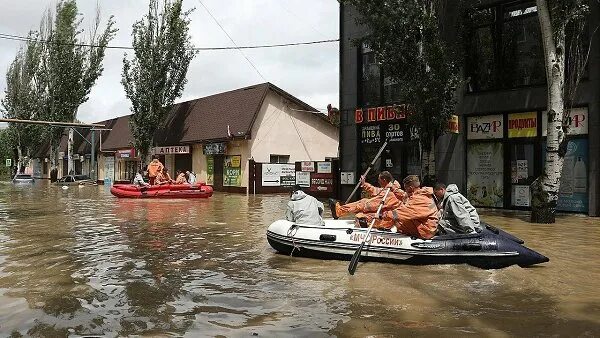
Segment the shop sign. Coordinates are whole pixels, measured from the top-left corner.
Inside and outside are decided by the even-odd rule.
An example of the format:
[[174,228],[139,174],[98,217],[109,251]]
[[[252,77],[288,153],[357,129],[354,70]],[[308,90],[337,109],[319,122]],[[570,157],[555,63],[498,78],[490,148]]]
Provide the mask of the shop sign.
[[310,192],[333,192],[333,178],[331,174],[325,174],[313,173],[311,176]]
[[152,151],[153,155],[160,155],[179,154],[189,154],[190,152],[190,147],[186,145],[185,146],[181,145],[183,146],[170,146],[154,147]]
[[314,172],[315,170],[314,166],[314,162],[310,161],[304,161],[302,162],[301,163],[301,171],[306,172]]
[[214,157],[210,156],[208,156],[207,159],[207,179],[206,184],[209,185],[213,185],[214,183]]
[[509,114],[508,123],[508,138],[533,137],[537,136],[537,112],[528,112],[524,113],[519,113]]
[[[570,110],[569,117],[565,119],[568,126],[568,135],[584,135],[588,134],[588,108],[575,108]],[[542,136],[547,136],[547,126],[548,122],[547,111],[542,112]]]
[[357,124],[373,122],[384,121],[402,120],[406,119],[406,117],[408,110],[408,106],[404,104],[404,105],[381,107],[363,109],[359,108],[355,110],[355,123]]
[[328,173],[328,174],[332,173],[332,162],[317,162],[317,173]]
[[205,155],[225,154],[227,149],[226,144],[227,143],[222,142],[220,143],[212,143],[204,144],[203,147],[203,151]]
[[385,134],[385,138],[390,142],[403,142],[405,138],[406,133],[405,126],[404,124],[396,123],[392,123],[387,126]]
[[223,166],[223,186],[237,186],[237,187],[241,186],[241,155],[235,155],[231,156],[225,156]]
[[499,115],[477,116],[469,117],[467,121],[467,139],[471,140],[476,139],[490,139],[503,138],[503,115]]
[[448,132],[458,134],[459,132],[459,117],[456,115],[451,115],[448,122]]
[[12,165],[12,159],[6,159],[5,162],[5,166],[7,167],[11,167]]
[[261,181],[262,186],[280,186],[280,177],[281,169],[280,165],[276,164],[263,164],[262,167],[262,183]]
[[131,158],[135,157],[135,149],[133,148],[128,149],[118,150],[116,153],[117,157],[122,158]]
[[361,126],[361,130],[360,135],[362,145],[363,144],[370,144],[382,142],[381,141],[380,125],[370,125],[368,126]]
[[306,188],[310,187],[310,177],[311,173],[309,172],[300,171],[295,173],[296,177],[296,184],[301,185],[299,186],[304,187]]

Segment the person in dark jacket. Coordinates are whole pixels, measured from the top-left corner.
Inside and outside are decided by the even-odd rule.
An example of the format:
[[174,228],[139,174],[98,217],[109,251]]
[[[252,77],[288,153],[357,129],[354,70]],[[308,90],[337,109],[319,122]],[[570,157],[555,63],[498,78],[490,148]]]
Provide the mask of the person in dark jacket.
[[292,189],[290,199],[287,205],[286,216],[286,220],[300,224],[313,225],[324,225],[322,217],[324,206],[320,201],[313,197],[304,193],[299,185],[295,185]]
[[439,203],[439,208],[441,212],[440,220],[438,224],[438,228],[441,233],[468,233],[479,232],[482,230],[478,213],[471,203],[460,193],[456,184],[451,184],[447,186],[442,183],[437,183],[434,187],[434,193]]

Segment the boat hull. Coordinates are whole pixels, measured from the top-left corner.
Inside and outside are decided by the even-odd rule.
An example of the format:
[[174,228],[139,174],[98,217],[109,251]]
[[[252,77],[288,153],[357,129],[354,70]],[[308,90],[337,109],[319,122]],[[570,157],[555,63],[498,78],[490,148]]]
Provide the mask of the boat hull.
[[111,187],[111,193],[118,198],[153,198],[176,199],[189,199],[208,198],[212,196],[213,190],[211,186],[205,185],[166,185],[145,187],[141,187],[133,185],[126,185],[116,184]]
[[[546,257],[518,243],[518,239],[509,234],[503,236],[488,230],[478,234],[464,235],[438,236],[431,240],[423,240],[397,233],[373,230],[361,253],[361,260],[383,261],[410,264],[467,264],[488,269],[501,268],[516,264],[524,267],[549,261]],[[366,235],[368,229],[354,228],[352,221],[338,220],[326,220],[325,227],[299,225],[283,220],[272,223],[267,232],[268,243],[277,251],[286,254],[324,259],[339,259],[348,260],[356,252]]]

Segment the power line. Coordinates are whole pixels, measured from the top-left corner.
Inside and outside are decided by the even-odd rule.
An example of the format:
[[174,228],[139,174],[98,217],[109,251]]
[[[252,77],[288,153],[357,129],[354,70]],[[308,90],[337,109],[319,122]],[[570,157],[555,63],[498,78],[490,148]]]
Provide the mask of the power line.
[[205,6],[201,0],[197,0],[204,8],[211,17],[226,35],[229,39],[244,57],[252,67],[265,82],[269,82],[266,79],[260,72],[257,68],[243,52],[237,45],[230,35],[227,32],[218,21],[212,14],[209,9]]
[[[295,46],[320,44],[338,42],[340,39],[328,39],[326,40],[320,40],[301,42],[255,45],[246,46],[224,47],[195,47],[191,50],[198,51],[206,51],[242,49],[252,49],[271,48]],[[51,40],[43,40],[22,36],[0,33],[0,39],[17,41],[28,42],[39,42],[47,44],[52,43],[56,43],[60,45],[66,45],[82,47],[86,47],[99,48],[104,46],[97,45],[76,43],[66,43],[54,42]],[[114,46],[108,45],[103,48],[109,49],[126,50],[133,50],[133,47],[123,46]]]

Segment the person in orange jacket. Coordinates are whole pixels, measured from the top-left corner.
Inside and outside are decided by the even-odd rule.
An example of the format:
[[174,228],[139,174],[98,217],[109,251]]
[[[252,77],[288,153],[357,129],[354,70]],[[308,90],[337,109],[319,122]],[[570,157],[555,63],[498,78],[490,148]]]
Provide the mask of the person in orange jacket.
[[[373,227],[380,229],[391,229],[395,226],[397,231],[411,236],[425,239],[429,239],[436,235],[439,216],[439,212],[434,197],[433,188],[429,187],[420,187],[420,181],[417,175],[409,175],[403,181],[403,185],[408,197],[405,202],[397,208],[382,212],[380,219],[376,219]],[[358,214],[357,218],[362,218],[368,224],[377,216],[372,213],[370,214]],[[358,221],[364,225],[364,221]]]
[[393,179],[392,175],[387,171],[382,171],[378,177],[378,182],[381,187],[376,187],[366,182],[363,175],[360,180],[362,189],[365,190],[369,198],[364,198],[358,201],[342,205],[331,198],[329,202],[333,219],[336,219],[346,214],[353,213],[375,213],[379,206],[387,188],[391,189],[385,202],[381,210],[391,210],[399,207],[403,202],[407,195],[401,188],[399,183]]
[[164,166],[160,161],[158,158],[158,156],[154,155],[152,160],[148,166],[148,175],[150,184],[153,185],[155,184],[155,180],[158,172],[163,171],[161,170],[165,167]]

